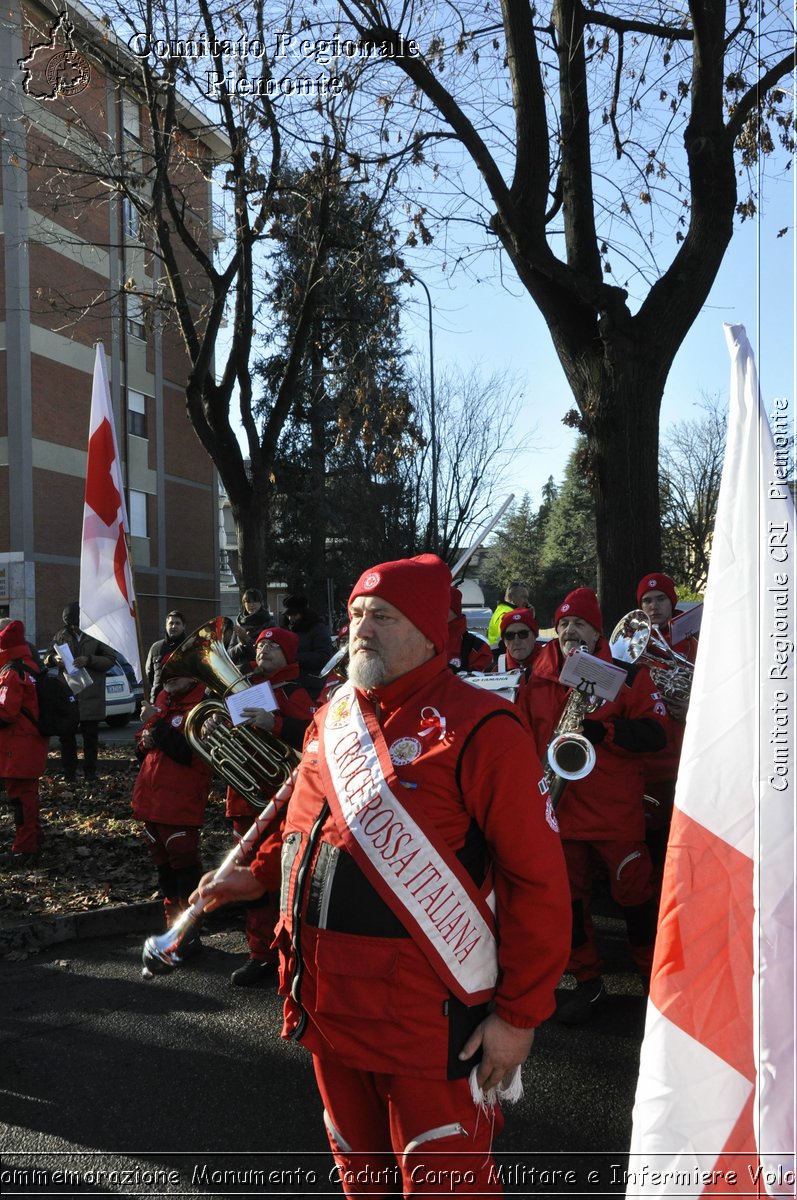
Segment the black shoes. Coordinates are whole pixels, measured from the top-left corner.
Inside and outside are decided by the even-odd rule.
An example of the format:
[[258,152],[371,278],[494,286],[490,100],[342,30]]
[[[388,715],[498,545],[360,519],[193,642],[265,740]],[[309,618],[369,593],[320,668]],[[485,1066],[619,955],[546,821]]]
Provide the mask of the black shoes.
[[566,1025],[576,1025],[588,1022],[606,1005],[607,995],[602,978],[598,977],[578,984],[575,989],[557,993],[557,1007],[552,1019],[556,1023]]
[[276,982],[277,976],[277,967],[275,963],[250,959],[244,965],[232,972],[229,980],[233,985],[242,987],[263,986]]

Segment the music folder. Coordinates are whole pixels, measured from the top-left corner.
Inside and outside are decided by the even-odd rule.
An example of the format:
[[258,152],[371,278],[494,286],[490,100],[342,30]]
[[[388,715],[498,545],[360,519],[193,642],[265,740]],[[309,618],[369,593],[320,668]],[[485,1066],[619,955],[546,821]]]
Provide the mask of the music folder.
[[225,704],[234,726],[246,723],[250,719],[243,715],[243,709],[258,708],[275,711],[280,708],[272,686],[268,681],[257,684],[253,685],[244,691],[231,694],[225,697]]
[[576,651],[568,655],[558,681],[577,689],[583,684],[589,684],[588,693],[596,696],[601,699],[611,701],[615,699],[627,677],[627,672],[617,665],[607,662],[584,651]]

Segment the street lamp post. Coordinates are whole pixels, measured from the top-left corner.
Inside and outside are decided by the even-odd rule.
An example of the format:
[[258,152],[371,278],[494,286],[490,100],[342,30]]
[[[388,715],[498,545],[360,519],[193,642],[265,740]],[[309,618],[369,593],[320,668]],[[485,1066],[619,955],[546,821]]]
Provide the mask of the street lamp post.
[[428,538],[430,550],[435,554],[439,552],[438,529],[438,477],[439,451],[436,426],[436,412],[434,368],[433,317],[432,299],[428,286],[398,255],[392,254],[383,260],[385,265],[398,270],[421,286],[425,293],[428,306],[429,348],[430,416],[430,432],[432,463],[432,473]]
[[432,466],[432,473],[430,507],[430,549],[432,553],[438,554],[438,464],[439,458],[436,425],[436,413],[434,371],[433,316],[433,309],[431,295],[428,287],[422,279],[410,271],[411,276],[423,289],[426,295],[428,307],[429,345],[430,410],[430,431]]

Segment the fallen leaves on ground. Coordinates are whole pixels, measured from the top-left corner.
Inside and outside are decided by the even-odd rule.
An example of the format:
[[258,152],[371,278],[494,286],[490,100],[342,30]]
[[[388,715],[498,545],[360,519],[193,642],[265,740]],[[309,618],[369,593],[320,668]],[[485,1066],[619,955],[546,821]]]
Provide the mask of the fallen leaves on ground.
[[[139,767],[130,746],[104,745],[98,765],[100,777],[90,784],[81,778],[70,784],[59,778],[59,754],[50,753],[47,772],[40,781],[40,817],[44,833],[42,850],[33,862],[12,860],[9,853],[14,834],[12,810],[7,803],[0,805],[0,917],[0,927],[13,926],[38,917],[72,914],[107,906],[150,900],[157,896],[157,879],[142,836],[142,825],[131,816],[131,796]],[[201,854],[207,870],[218,865],[232,846],[231,826],[224,815],[224,785],[212,792],[202,836]]]

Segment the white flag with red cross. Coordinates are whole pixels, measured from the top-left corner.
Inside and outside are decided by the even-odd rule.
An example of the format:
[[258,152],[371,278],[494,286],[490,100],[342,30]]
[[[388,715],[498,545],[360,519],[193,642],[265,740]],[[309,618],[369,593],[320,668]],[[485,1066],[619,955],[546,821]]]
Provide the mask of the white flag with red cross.
[[796,726],[794,653],[797,544],[792,494],[793,424],[785,399],[772,402],[769,418],[761,403],[753,354],[742,326],[725,326],[732,363],[728,435],[701,631],[665,870],[657,940],[634,1112],[627,1197],[797,1195],[795,1149],[795,734]]
[[127,538],[129,532],[119,456],[103,345],[97,343],[92,393],[82,537],[79,604],[82,629],[106,643],[127,658],[135,670],[137,680],[142,678],[135,609],[135,598]]

